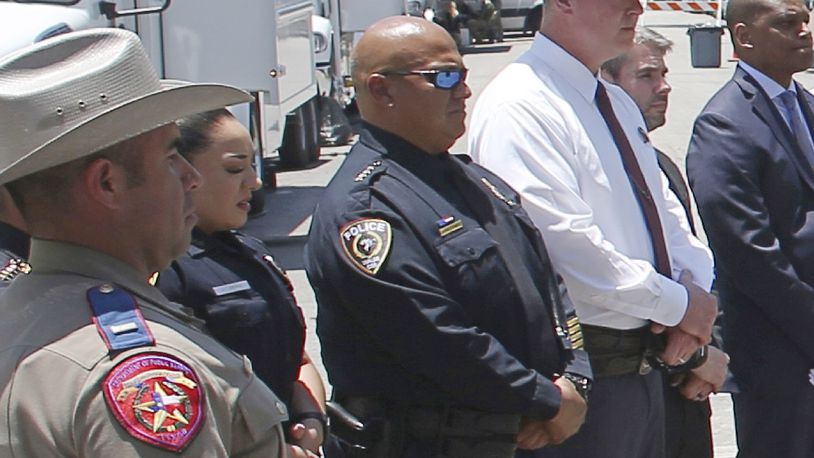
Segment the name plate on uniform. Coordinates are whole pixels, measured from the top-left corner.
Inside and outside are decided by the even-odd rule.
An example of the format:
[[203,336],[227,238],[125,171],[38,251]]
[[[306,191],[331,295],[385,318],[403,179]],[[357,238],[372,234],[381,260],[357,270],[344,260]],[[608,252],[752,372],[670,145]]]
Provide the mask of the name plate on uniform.
[[221,296],[251,289],[250,285],[246,280],[236,282],[213,287],[212,289],[216,296]]

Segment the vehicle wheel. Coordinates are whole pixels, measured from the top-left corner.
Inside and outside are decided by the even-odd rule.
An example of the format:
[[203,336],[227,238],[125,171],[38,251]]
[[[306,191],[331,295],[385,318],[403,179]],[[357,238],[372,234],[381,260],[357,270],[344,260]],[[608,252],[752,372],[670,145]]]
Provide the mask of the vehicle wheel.
[[273,164],[269,159],[263,159],[260,166],[257,169],[264,188],[273,190],[277,188],[277,165]]
[[318,115],[320,123],[320,142],[321,146],[337,146],[349,144],[353,134],[351,123],[339,102],[328,96],[319,96],[319,111]]
[[250,203],[251,207],[250,209],[249,216],[253,216],[261,214],[265,211],[265,188],[261,188],[257,190],[252,192]]
[[527,33],[533,35],[539,30],[541,24],[542,18],[542,7],[538,6],[531,11],[526,18],[524,30],[524,34]]
[[287,117],[282,143],[279,152],[281,165],[288,168],[301,168],[318,159],[320,154],[319,135],[319,125],[317,117],[317,98],[314,97],[300,107],[292,114]]

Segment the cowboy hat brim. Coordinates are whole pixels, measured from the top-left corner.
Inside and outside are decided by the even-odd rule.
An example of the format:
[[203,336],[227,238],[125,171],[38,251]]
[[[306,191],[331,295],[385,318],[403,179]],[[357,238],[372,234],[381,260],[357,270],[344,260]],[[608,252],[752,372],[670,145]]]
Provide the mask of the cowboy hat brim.
[[78,159],[89,156],[108,147],[171,123],[182,117],[228,106],[253,101],[251,94],[228,85],[192,83],[170,80],[161,80],[161,89],[110,107],[74,126],[48,142],[27,153],[10,164],[0,164],[0,184],[4,184],[34,173]]

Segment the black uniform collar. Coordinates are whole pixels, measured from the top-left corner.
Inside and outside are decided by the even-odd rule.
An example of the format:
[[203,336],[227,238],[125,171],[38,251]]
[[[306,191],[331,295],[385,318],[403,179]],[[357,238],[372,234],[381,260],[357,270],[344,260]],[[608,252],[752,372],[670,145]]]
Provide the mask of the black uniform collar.
[[429,153],[414,145],[408,141],[392,133],[365,122],[360,135],[360,142],[368,147],[377,151],[385,158],[395,161],[415,174],[426,179],[436,179],[446,180],[444,173],[447,161],[451,159],[449,152]]
[[4,249],[11,252],[21,259],[28,259],[30,250],[30,236],[24,232],[15,227],[3,222],[0,222],[0,248]]
[[188,255],[194,258],[202,255],[211,250],[217,249],[233,251],[240,251],[243,246],[237,238],[235,231],[229,230],[216,232],[208,234],[196,227],[192,230],[192,239],[190,247],[187,251]]

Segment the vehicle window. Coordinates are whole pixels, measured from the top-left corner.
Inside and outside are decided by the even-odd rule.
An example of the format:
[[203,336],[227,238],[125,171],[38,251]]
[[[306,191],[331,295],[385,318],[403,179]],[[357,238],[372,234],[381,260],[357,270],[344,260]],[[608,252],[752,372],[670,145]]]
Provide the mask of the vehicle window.
[[0,0],[1,1],[13,1],[19,3],[38,3],[47,4],[68,5],[73,5],[79,3],[80,0]]

